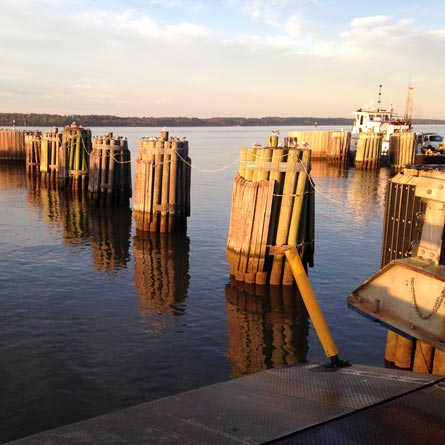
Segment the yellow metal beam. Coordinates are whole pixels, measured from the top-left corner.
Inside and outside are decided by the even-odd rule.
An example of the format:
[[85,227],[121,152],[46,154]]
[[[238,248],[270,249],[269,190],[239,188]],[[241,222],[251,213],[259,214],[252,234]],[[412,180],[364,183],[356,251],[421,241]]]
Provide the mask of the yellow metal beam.
[[291,267],[293,274],[311,320],[326,354],[330,358],[338,358],[339,353],[317,300],[304,268],[303,264],[295,246],[291,246],[286,249],[285,252],[286,257]]

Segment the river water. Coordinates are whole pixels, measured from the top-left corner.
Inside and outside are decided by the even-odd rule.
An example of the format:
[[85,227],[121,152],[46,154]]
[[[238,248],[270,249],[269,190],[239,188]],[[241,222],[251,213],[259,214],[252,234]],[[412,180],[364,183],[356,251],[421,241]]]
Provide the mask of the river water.
[[[240,148],[255,143],[264,144],[271,129],[263,127],[232,128],[170,128],[170,135],[188,138],[192,161],[191,212],[186,235],[136,237],[131,208],[100,210],[90,208],[79,198],[37,184],[26,175],[24,167],[0,165],[0,443],[87,418],[268,368],[286,364],[325,360],[322,348],[300,300],[292,289],[274,289],[266,292],[231,283],[225,256],[233,179],[236,173]],[[312,173],[316,189],[315,268],[309,268],[309,277],[342,357],[354,363],[383,367],[386,330],[348,309],[345,302],[348,294],[379,269],[385,186],[392,173],[385,168],[372,172],[341,168],[321,162],[313,162]],[[93,135],[113,134],[127,137],[134,162],[140,137],[158,135],[160,128],[92,128]],[[415,128],[445,134],[445,126]],[[294,128],[279,128],[282,137]]]

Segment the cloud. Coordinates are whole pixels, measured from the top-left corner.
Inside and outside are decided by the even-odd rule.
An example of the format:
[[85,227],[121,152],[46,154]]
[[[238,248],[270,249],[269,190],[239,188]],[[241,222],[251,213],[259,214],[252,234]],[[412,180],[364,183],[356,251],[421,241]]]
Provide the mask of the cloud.
[[[241,0],[229,0],[225,3],[231,7],[235,7],[240,10],[243,14],[247,15],[251,20],[264,23],[275,28],[283,27],[286,22],[291,11],[297,7],[300,2],[296,0],[249,0],[245,1]],[[295,14],[291,14],[292,18],[296,22],[296,18]],[[289,27],[293,28],[294,26],[290,23]]]
[[363,17],[355,18],[351,21],[350,26],[352,28],[365,28],[374,27],[374,26],[383,24],[388,22],[390,18],[387,16],[369,16],[367,17]]
[[284,28],[288,36],[295,37],[299,35],[301,31],[301,18],[295,15],[293,15],[287,19],[284,25]]
[[395,46],[399,46],[400,42],[412,37],[416,30],[412,27],[413,21],[410,19],[402,19],[396,20],[387,16],[370,16],[366,17],[354,18],[347,27],[346,30],[340,33],[341,42],[339,52],[344,54],[349,53],[361,58],[368,57],[372,54],[381,54],[393,50]]

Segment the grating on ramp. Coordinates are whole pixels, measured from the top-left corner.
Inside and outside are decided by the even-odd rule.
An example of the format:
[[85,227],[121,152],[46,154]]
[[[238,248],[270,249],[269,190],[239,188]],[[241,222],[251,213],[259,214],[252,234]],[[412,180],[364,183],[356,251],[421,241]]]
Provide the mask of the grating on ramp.
[[146,443],[161,444],[165,443],[198,444],[252,444],[270,441],[322,424],[408,393],[428,387],[439,381],[439,377],[357,365],[325,373],[319,365],[297,365],[270,370],[173,396],[74,424],[65,426],[13,442],[20,445],[36,444],[75,444]]

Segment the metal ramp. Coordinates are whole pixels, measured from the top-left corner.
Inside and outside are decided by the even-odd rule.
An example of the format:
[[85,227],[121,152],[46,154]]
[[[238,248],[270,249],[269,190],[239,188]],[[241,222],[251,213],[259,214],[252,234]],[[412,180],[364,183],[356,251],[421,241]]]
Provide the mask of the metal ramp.
[[[443,444],[445,436],[445,387],[440,376],[409,373],[404,371],[355,365],[351,367],[329,370],[320,365],[306,364],[273,369],[169,397],[31,436],[11,443],[23,445],[58,444],[195,444],[254,444],[278,441],[284,443],[334,443],[338,444],[401,443],[407,444],[414,443]],[[427,426],[429,430],[424,442],[410,441],[421,436]],[[379,442],[373,442],[374,436],[379,438]],[[418,429],[419,435],[410,432]]]

